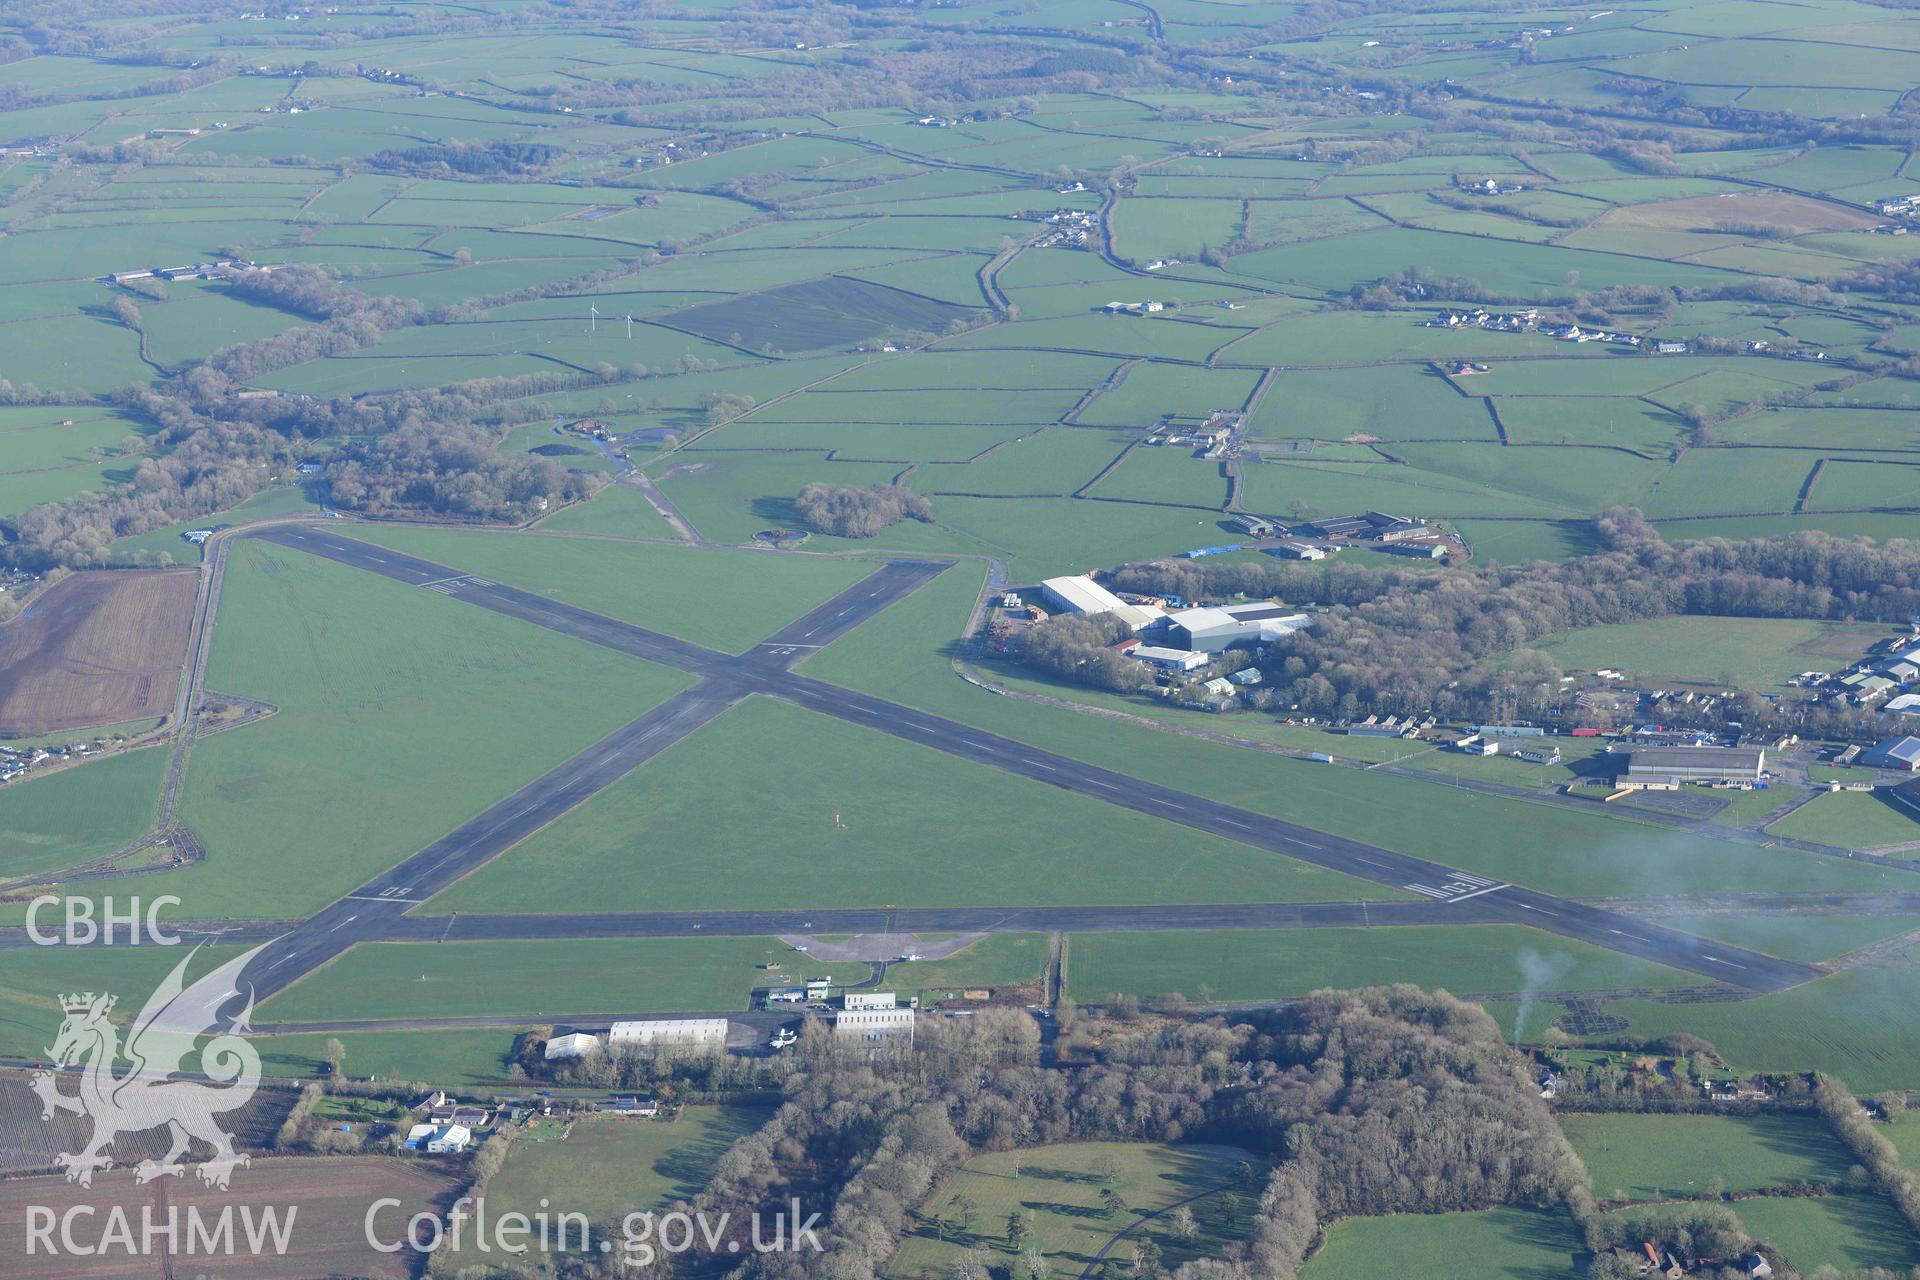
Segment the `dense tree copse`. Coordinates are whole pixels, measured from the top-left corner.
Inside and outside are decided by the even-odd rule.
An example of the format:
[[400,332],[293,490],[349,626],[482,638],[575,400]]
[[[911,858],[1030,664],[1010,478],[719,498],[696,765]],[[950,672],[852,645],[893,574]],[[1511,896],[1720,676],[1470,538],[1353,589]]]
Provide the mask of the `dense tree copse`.
[[1116,691],[1136,691],[1152,683],[1145,666],[1112,647],[1132,635],[1128,627],[1109,616],[1062,614],[1028,627],[1020,638],[1019,656],[1026,664],[1057,677]]
[[1482,1010],[1443,994],[1400,987],[1323,993],[1245,1024],[1157,1023],[1106,1037],[1093,1065],[1069,1073],[1040,1066],[1037,1028],[1023,1012],[990,1010],[968,1021],[923,1020],[913,1046],[874,1057],[818,1034],[802,1038],[803,1069],[790,1078],[787,1102],[764,1129],[742,1140],[721,1160],[701,1206],[742,1220],[757,1206],[798,1196],[806,1204],[833,1203],[822,1251],[757,1255],[744,1268],[748,1280],[874,1280],[940,1179],[973,1154],[1073,1140],[1220,1141],[1246,1146],[1277,1164],[1258,1205],[1249,1239],[1221,1258],[1183,1268],[1182,1280],[1292,1280],[1327,1219],[1344,1214],[1476,1209],[1506,1203],[1558,1204],[1584,1191],[1586,1175],[1494,1023]]
[[566,471],[545,457],[500,454],[490,438],[448,423],[420,422],[367,442],[355,442],[343,447],[327,473],[332,501],[339,507],[379,515],[425,512],[486,521],[526,521],[562,503],[590,496],[596,483],[584,474]]
[[867,538],[904,518],[930,523],[933,517],[930,504],[925,497],[899,485],[877,484],[865,487],[816,484],[806,485],[795,499],[796,511],[807,526],[817,532],[844,537]]

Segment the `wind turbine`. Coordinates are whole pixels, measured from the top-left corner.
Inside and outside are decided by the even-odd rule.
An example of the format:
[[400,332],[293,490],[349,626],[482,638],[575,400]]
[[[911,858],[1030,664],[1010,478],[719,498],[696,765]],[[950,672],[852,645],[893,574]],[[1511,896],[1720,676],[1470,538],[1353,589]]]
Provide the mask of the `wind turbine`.
[[597,304],[590,304],[590,333],[597,332]]
[[627,326],[627,337],[630,341],[632,334],[633,317],[629,314],[625,317]]

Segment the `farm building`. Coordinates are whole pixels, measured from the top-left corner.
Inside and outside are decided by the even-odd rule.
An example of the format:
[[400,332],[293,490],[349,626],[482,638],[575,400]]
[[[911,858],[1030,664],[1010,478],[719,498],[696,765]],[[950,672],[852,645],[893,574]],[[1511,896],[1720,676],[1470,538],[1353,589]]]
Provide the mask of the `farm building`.
[[1386,553],[1417,558],[1432,559],[1440,559],[1445,556],[1447,548],[1443,543],[1428,541],[1415,542],[1383,542],[1377,549]]
[[[1373,535],[1377,540],[1386,543],[1398,543],[1411,539],[1427,537],[1431,531],[1423,521],[1399,518],[1384,524],[1375,524]],[[1368,518],[1372,521],[1377,513],[1369,513]]]
[[550,1062],[584,1059],[601,1048],[601,1041],[597,1035],[576,1032],[551,1038],[546,1042],[543,1059]]
[[1749,747],[1666,746],[1637,748],[1631,752],[1627,769],[1619,778],[1621,786],[1671,788],[1686,784],[1751,786],[1760,781],[1765,769],[1765,748]]
[[1248,604],[1180,610],[1167,616],[1168,634],[1177,647],[1205,653],[1218,653],[1232,647],[1268,643],[1312,626],[1312,619],[1272,602],[1257,602]]
[[1428,526],[1421,520],[1374,511],[1369,511],[1358,515],[1328,518],[1299,526],[1300,531],[1315,537],[1394,541],[1426,536],[1429,532]]
[[667,1045],[691,1047],[723,1047],[726,1041],[728,1020],[722,1018],[700,1019],[661,1019],[614,1022],[608,1034],[609,1044],[615,1048]]
[[1126,623],[1131,630],[1138,631],[1163,616],[1163,611],[1153,606],[1131,605],[1085,575],[1050,578],[1041,584],[1042,595],[1050,607],[1057,612],[1085,615],[1112,614]]
[[621,1095],[613,1098],[597,1107],[599,1111],[610,1114],[648,1117],[658,1116],[660,1110],[658,1100],[650,1095]]
[[1270,549],[1270,553],[1281,558],[1315,561],[1324,559],[1329,552],[1326,548],[1310,543],[1294,541],[1286,541]]
[[848,1010],[891,1010],[897,1006],[897,995],[893,992],[872,992],[868,993],[848,992],[844,998],[844,1008]]
[[458,1153],[465,1150],[472,1142],[472,1131],[465,1126],[457,1124],[438,1126],[431,1124],[416,1124],[411,1128],[405,1141],[405,1147],[409,1150],[423,1151],[434,1154]]
[[848,1009],[838,1012],[833,1020],[835,1035],[863,1038],[872,1042],[902,1036],[911,1038],[915,1020],[915,1011],[910,1008],[888,1008],[884,1009]]
[[1299,526],[1300,531],[1318,537],[1330,537],[1348,538],[1369,536],[1374,526],[1366,515],[1332,517]]
[[1264,538],[1272,535],[1280,530],[1280,526],[1275,522],[1260,516],[1243,513],[1235,516],[1229,524],[1234,530],[1256,538]]
[[1208,654],[1184,649],[1147,645],[1137,645],[1128,650],[1128,656],[1164,670],[1180,672],[1190,672],[1206,665],[1210,659]]
[[1861,754],[1860,763],[1872,767],[1896,769],[1909,772],[1920,772],[1920,737],[1908,736],[1883,740]]

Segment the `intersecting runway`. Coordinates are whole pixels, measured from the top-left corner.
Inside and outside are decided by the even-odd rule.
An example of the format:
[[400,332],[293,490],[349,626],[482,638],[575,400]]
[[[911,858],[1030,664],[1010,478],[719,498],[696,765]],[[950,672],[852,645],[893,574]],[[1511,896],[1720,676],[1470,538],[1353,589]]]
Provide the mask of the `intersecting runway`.
[[[249,971],[261,1000],[353,945],[417,928],[406,912],[751,694],[768,695],[948,754],[1372,882],[1420,894],[1428,906],[1456,912],[1458,922],[1523,924],[1758,991],[1776,990],[1818,977],[1816,968],[1648,924],[1637,918],[1457,871],[1438,862],[1325,833],[1094,765],[930,713],[797,674],[790,665],[895,603],[947,568],[947,564],[893,561],[743,655],[731,655],[314,526],[276,526],[246,535],[424,588],[571,636],[690,672],[700,682],[493,806],[465,825],[266,946]],[[556,918],[552,937],[580,936],[570,918]]]

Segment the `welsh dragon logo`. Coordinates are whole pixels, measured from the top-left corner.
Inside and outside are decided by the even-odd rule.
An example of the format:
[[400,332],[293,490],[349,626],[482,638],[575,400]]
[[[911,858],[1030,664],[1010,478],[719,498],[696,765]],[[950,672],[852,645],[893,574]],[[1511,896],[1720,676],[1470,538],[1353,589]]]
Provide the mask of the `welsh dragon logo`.
[[[64,1021],[48,1054],[57,1068],[81,1067],[77,1097],[60,1093],[54,1071],[36,1072],[31,1085],[44,1103],[43,1120],[63,1110],[93,1120],[91,1139],[83,1152],[58,1155],[68,1181],[91,1187],[94,1172],[114,1164],[106,1152],[117,1136],[168,1129],[172,1147],[162,1158],[140,1161],[135,1179],[142,1184],[162,1175],[180,1176],[191,1141],[197,1138],[213,1149],[214,1157],[199,1166],[199,1176],[208,1186],[225,1189],[235,1168],[250,1162],[215,1117],[247,1105],[258,1088],[261,1072],[258,1053],[242,1036],[252,1009],[251,995],[228,1031],[220,1010],[240,995],[238,977],[256,952],[248,952],[186,987],[182,981],[192,955],[183,959],[153,993],[127,1031],[124,1047],[119,1030],[109,1019],[117,998],[110,993],[61,996]],[[212,1084],[183,1076],[202,1036],[211,1036],[197,1051],[200,1074]],[[123,1056],[132,1068],[116,1070]]]

